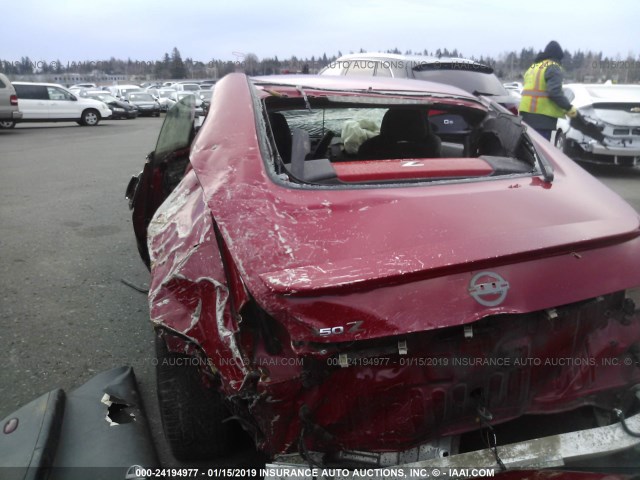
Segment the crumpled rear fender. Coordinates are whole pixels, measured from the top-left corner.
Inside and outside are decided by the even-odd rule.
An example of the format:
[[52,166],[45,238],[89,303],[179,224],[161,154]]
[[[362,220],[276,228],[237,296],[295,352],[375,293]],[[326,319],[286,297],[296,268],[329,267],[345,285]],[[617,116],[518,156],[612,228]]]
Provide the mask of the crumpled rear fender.
[[232,391],[239,389],[247,372],[234,336],[237,331],[237,325],[231,307],[229,287],[212,217],[202,197],[202,192],[194,172],[191,171],[160,207],[149,225],[148,244],[151,262],[151,283],[149,293],[150,318],[154,324],[192,342],[203,350],[215,369],[219,370]]

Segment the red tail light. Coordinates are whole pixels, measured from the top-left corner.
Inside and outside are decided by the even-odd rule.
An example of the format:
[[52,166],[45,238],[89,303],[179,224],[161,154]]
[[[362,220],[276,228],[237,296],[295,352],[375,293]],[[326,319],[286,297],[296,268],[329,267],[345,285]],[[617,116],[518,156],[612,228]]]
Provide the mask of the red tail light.
[[513,114],[517,116],[519,114],[519,110],[518,109],[515,105],[512,105],[508,107],[508,110],[513,113]]
[[18,97],[15,95],[11,95],[10,98],[10,104],[16,106],[18,105]]

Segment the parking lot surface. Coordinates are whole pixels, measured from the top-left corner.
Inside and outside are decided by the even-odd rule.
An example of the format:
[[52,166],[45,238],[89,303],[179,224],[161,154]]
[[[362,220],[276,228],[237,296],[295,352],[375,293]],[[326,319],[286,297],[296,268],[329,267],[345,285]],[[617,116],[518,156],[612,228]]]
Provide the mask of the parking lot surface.
[[[126,285],[122,279],[145,289],[149,276],[137,253],[124,191],[130,177],[141,170],[145,155],[153,150],[163,117],[103,122],[97,127],[79,127],[75,123],[19,125],[13,130],[0,130],[0,299],[0,349],[3,361],[0,371],[0,418],[40,395],[56,387],[71,390],[101,371],[123,365],[133,365],[158,451],[164,466],[175,464],[163,440],[156,402],[153,339],[145,295]],[[640,169],[598,168],[588,169],[640,211]],[[224,463],[232,465],[255,463],[259,457],[245,450]]]

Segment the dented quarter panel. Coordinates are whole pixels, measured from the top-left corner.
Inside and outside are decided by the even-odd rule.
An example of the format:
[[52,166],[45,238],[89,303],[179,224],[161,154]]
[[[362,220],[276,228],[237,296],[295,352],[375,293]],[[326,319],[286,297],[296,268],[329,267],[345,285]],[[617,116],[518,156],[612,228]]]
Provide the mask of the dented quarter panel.
[[[231,388],[239,388],[246,373],[234,335],[236,328],[230,313],[229,291],[210,213],[202,199],[202,192],[194,173],[188,173],[185,178],[156,212],[149,226],[149,250],[151,258],[152,279],[149,292],[150,315],[152,322],[188,338],[201,347],[221,370]],[[218,362],[219,358],[238,360],[234,362]]]

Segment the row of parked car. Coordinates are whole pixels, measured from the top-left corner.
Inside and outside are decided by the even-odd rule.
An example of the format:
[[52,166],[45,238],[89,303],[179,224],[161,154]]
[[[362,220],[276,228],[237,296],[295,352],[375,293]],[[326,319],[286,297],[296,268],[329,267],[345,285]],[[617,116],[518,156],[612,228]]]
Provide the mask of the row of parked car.
[[[0,105],[6,105],[4,113],[0,111],[0,127],[11,128],[18,121],[76,121],[82,125],[96,125],[102,118],[134,118],[140,115],[160,116],[186,95],[195,95],[196,116],[203,117],[208,111],[215,81],[210,80],[199,83],[191,81],[120,85],[99,88],[91,83],[74,85],[68,91],[58,85],[15,82],[16,91],[10,99],[9,89],[0,86],[0,95],[4,89],[6,98]],[[554,139],[555,145],[574,159],[591,162],[631,166],[640,165],[640,86],[626,85],[588,85],[572,84],[566,86],[566,92],[580,112],[583,129],[568,119],[560,119]],[[517,115],[522,84],[518,82],[502,84],[490,67],[467,59],[457,58],[437,58],[379,53],[359,53],[342,56],[319,73],[323,76],[334,76],[404,78],[437,82],[455,86],[469,93],[489,98]],[[450,114],[430,117],[435,134],[442,136],[453,135],[469,127],[459,115]],[[21,103],[22,116],[17,110],[18,98]],[[1,83],[11,85],[5,76]]]
[[[159,107],[160,111],[166,111],[177,102],[186,95],[194,95],[199,114],[209,106],[213,90],[213,83],[177,82],[165,82],[163,83],[146,83],[141,86],[132,84],[128,85],[118,85],[98,88],[95,84],[81,84],[72,86],[69,90],[83,97],[87,93],[94,93],[98,90],[107,91],[118,100],[129,102],[142,107],[141,111],[152,109],[155,115],[157,111],[156,106],[151,104],[155,102]],[[152,97],[141,95],[147,94]]]
[[131,119],[141,116],[154,116],[159,117],[161,112],[166,111],[184,96],[191,95],[195,97],[196,115],[200,117],[205,116],[213,93],[209,84],[203,86],[193,83],[173,83],[169,89],[161,85],[153,85],[146,88],[136,85],[121,85],[106,87],[100,87],[91,83],[75,85],[67,89],[58,84],[26,82],[10,82],[6,75],[0,75],[0,128],[13,128],[17,122],[74,121],[83,126],[95,126],[103,119]]

